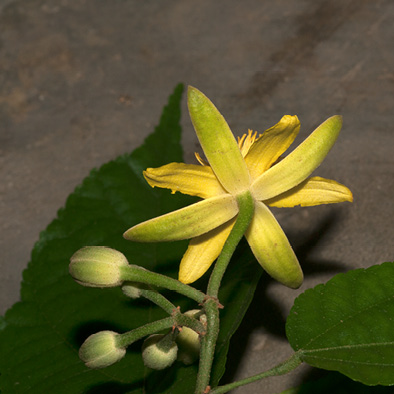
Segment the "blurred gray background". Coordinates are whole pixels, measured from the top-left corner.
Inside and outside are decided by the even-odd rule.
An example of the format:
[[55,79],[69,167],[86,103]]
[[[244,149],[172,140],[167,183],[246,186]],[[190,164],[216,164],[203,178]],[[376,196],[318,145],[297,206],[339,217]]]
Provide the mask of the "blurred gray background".
[[[294,299],[300,292],[351,268],[365,267],[393,259],[392,222],[393,215],[394,169],[394,2],[390,0],[280,0],[276,1],[228,0],[205,1],[177,0],[165,1],[143,0],[2,0],[0,7],[0,315],[19,299],[20,282],[35,242],[69,195],[91,169],[139,146],[158,122],[162,108],[175,85],[180,82],[198,87],[218,106],[237,136],[250,129],[262,131],[276,123],[285,114],[297,114],[303,124],[296,145],[320,123],[333,114],[343,114],[344,126],[337,143],[315,174],[336,180],[348,186],[354,193],[354,203],[307,208],[275,210],[305,269],[306,279],[301,289],[293,291],[264,278],[243,326],[243,335],[235,336],[228,377],[232,379],[245,377],[273,366],[292,352],[284,337],[283,323]],[[312,373],[308,368],[302,368],[283,378],[273,378],[238,389],[236,393],[277,393],[300,382]],[[182,120],[185,162],[194,162],[193,152],[199,148],[187,113],[184,99]]]

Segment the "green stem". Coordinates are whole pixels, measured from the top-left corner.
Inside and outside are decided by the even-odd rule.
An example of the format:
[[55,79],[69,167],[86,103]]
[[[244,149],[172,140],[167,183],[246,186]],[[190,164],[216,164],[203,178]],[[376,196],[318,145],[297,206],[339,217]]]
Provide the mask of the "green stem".
[[216,343],[219,331],[219,304],[217,299],[222,278],[236,247],[246,231],[252,219],[254,211],[254,203],[253,198],[249,191],[247,191],[237,196],[237,200],[239,209],[237,219],[224,245],[221,253],[218,258],[210,278],[207,291],[207,299],[204,305],[207,318],[207,334],[201,338],[201,343],[200,360],[195,393],[198,394],[203,394],[209,384]]
[[151,289],[141,289],[141,295],[155,304],[160,307],[169,314],[171,314],[176,308],[174,304],[173,304],[166,298],[162,295],[156,291]]
[[217,297],[223,275],[238,244],[248,228],[254,213],[254,203],[253,198],[249,191],[237,196],[237,200],[239,208],[237,219],[225,243],[221,253],[218,258],[210,278],[207,290],[207,295],[213,297]]
[[199,368],[197,377],[195,393],[198,394],[203,394],[209,384],[210,375],[214,356],[214,352],[219,331],[219,311],[217,302],[213,299],[208,299],[204,305],[207,319],[207,326],[206,335],[201,337],[201,344]]
[[244,385],[266,378],[272,376],[279,376],[287,373],[298,367],[302,362],[297,353],[294,353],[289,359],[269,370],[259,374],[225,385],[216,387],[209,392],[209,394],[222,394],[226,393],[231,390]]
[[174,325],[174,321],[173,317],[168,317],[163,319],[153,322],[147,324],[130,331],[123,334],[119,334],[116,338],[116,345],[119,347],[126,347],[130,345],[136,341],[147,336],[172,327]]
[[143,297],[149,300],[158,306],[171,315],[177,307],[172,303],[165,297],[157,291],[153,289],[148,285],[135,282],[125,282],[122,287],[122,290],[125,295],[133,299],[137,299],[138,298]]
[[177,280],[166,276],[149,271],[141,267],[134,265],[130,265],[121,267],[121,276],[122,280],[127,281],[137,282],[164,288],[175,291],[192,299],[199,303],[202,303],[206,297],[204,293],[188,285],[184,284]]

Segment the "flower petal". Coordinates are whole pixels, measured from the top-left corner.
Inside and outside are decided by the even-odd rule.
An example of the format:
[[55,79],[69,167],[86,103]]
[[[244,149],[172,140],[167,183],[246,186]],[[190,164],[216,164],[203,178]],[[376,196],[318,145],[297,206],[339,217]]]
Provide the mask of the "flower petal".
[[225,191],[209,166],[204,166],[180,163],[171,163],[158,168],[148,168],[143,174],[150,186],[171,189],[174,194],[177,190],[181,193],[200,197],[204,199],[227,193]]
[[338,136],[342,123],[342,116],[333,116],[324,122],[300,145],[292,152],[280,162],[270,168],[260,176],[253,182],[251,187],[254,197],[259,200],[266,200],[285,192],[296,186],[306,179],[321,163],[332,147]]
[[326,179],[319,177],[310,177],[294,188],[271,199],[264,201],[266,205],[277,207],[293,207],[298,205],[303,206],[311,206],[323,204],[337,203],[346,201],[353,202],[353,196],[350,190],[345,186],[333,180]]
[[188,104],[190,116],[198,138],[208,161],[213,171],[224,188],[230,193],[235,195],[247,189],[250,181],[248,170],[237,143],[227,123],[224,118],[213,104],[205,95],[195,88],[189,86],[188,91]]
[[235,218],[215,229],[198,237],[193,238],[190,242],[188,248],[181,261],[178,280],[186,284],[191,283],[199,279],[210,267],[214,261],[219,255],[228,236],[235,222]]
[[300,123],[297,116],[284,115],[278,123],[264,132],[251,147],[249,151],[245,157],[245,161],[249,170],[252,179],[256,179],[263,173],[271,167],[277,160],[288,148],[291,145],[298,133],[300,128]]
[[297,288],[302,284],[303,278],[302,270],[285,234],[271,212],[262,202],[255,201],[255,214],[249,227],[245,235],[250,246],[256,258],[260,264],[269,275],[283,284],[292,288]]
[[219,196],[204,200],[173,212],[160,216],[139,224],[126,231],[123,236],[129,240],[140,242],[172,241],[191,238],[201,235],[217,227],[233,218],[238,212],[238,205],[235,198],[227,193]]

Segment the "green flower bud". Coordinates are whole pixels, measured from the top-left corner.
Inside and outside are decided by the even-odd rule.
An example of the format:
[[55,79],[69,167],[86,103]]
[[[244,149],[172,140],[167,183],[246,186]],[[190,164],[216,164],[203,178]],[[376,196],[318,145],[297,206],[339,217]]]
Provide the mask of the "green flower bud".
[[122,286],[122,292],[127,296],[133,299],[137,299],[141,297],[141,290],[145,289],[148,287],[146,285],[134,282],[128,282]]
[[200,342],[199,335],[193,330],[187,327],[183,327],[181,331],[180,331],[176,340],[179,349],[178,351],[177,360],[180,361],[186,365],[190,365],[194,363],[198,360],[200,351]]
[[85,363],[87,367],[97,369],[106,367],[117,362],[125,356],[126,352],[126,348],[117,347],[116,342],[116,337],[118,334],[112,331],[102,331],[88,337],[79,350],[79,358]]
[[[190,365],[194,363],[198,360],[200,352],[200,341],[199,334],[193,330],[189,328],[184,326],[177,336],[176,341],[178,345],[178,351],[177,360],[182,362],[186,365]],[[201,310],[191,310],[184,313],[191,317],[195,317]],[[202,323],[206,322],[206,315],[199,316]]]
[[166,335],[160,334],[155,334],[150,336],[144,341],[142,349],[142,354],[144,365],[149,368],[157,370],[161,370],[171,366],[176,359],[177,355],[178,348],[176,343],[174,342],[172,333]]
[[121,271],[121,267],[129,264],[125,256],[120,252],[110,248],[101,246],[88,246],[79,250],[71,257],[71,261],[69,267],[69,271],[71,275],[76,281],[82,285],[92,287],[114,287],[122,284]]

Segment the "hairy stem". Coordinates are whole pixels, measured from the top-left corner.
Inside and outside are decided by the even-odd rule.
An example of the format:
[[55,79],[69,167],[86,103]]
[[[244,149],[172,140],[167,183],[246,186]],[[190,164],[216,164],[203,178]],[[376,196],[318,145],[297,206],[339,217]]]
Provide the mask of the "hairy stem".
[[169,317],[157,321],[146,324],[131,331],[127,332],[123,334],[119,334],[116,339],[116,343],[118,347],[126,347],[130,345],[136,341],[147,336],[172,327],[174,323],[173,317]]
[[213,361],[215,348],[219,330],[219,312],[217,302],[210,298],[205,304],[205,309],[207,320],[207,328],[206,335],[201,338],[200,360],[195,393],[198,394],[203,394],[209,384],[210,375]]
[[169,314],[170,314],[176,309],[175,305],[171,303],[168,299],[161,294],[154,290],[150,289],[141,289],[141,295],[155,304],[160,307]]
[[204,293],[188,285],[184,284],[177,280],[157,273],[152,272],[141,267],[134,265],[129,265],[121,268],[121,276],[122,280],[127,281],[137,282],[164,288],[175,291],[189,298],[194,300],[199,303],[203,302],[206,296]]

